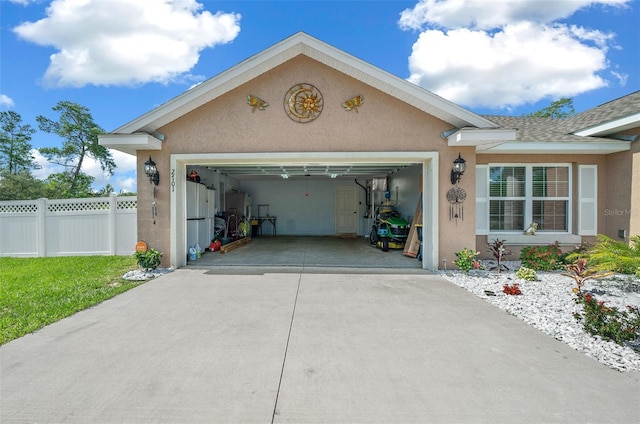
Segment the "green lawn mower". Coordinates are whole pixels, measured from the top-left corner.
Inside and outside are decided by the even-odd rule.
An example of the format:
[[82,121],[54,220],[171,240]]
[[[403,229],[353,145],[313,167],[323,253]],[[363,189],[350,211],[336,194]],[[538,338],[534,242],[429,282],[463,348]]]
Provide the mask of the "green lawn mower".
[[387,251],[390,249],[403,249],[406,243],[409,231],[409,224],[392,205],[383,205],[378,208],[376,214],[376,218],[369,237],[370,243],[383,251]]

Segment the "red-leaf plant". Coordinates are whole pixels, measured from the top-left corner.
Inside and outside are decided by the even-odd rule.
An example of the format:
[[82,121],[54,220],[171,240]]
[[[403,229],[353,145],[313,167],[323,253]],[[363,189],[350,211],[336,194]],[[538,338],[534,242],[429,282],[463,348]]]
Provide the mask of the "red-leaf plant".
[[574,290],[577,293],[582,293],[582,287],[587,280],[604,278],[615,273],[612,272],[603,272],[596,270],[587,268],[587,260],[583,258],[579,258],[575,263],[567,265],[566,266],[568,273],[562,273],[561,275],[571,278],[576,282],[577,286]]
[[521,295],[522,293],[520,289],[518,284],[514,284],[510,286],[506,283],[503,287],[503,292],[508,295]]

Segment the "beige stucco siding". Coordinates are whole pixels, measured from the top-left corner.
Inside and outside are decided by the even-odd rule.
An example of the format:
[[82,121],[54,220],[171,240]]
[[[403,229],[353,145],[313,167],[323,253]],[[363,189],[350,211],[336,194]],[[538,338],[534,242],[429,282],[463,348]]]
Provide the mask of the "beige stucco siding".
[[[475,213],[476,209],[475,186],[475,170],[476,160],[474,147],[452,149],[448,148],[441,150],[439,175],[440,187],[438,195],[440,200],[439,217],[440,262],[438,267],[443,268],[443,259],[447,260],[448,265],[450,269],[455,259],[455,253],[466,247],[473,249],[475,245],[475,234],[476,222]],[[457,158],[459,153],[466,162],[466,171],[458,184],[466,193],[466,199],[462,204],[463,216],[459,219],[450,219],[450,205],[446,197],[447,191],[453,187],[450,180],[453,161]]]
[[[150,214],[139,216],[138,224],[139,232],[149,244],[165,252],[165,263],[169,264],[170,238],[170,154],[217,153],[313,152],[344,152],[427,151],[437,151],[441,154],[439,162],[440,193],[424,193],[428,196],[438,195],[440,203],[439,214],[440,258],[453,258],[453,252],[474,244],[475,209],[473,148],[451,149],[439,135],[453,126],[418,109],[307,57],[301,56],[281,65],[159,129],[166,136],[161,151],[150,152],[156,162],[162,177],[157,196],[158,216],[154,226]],[[283,105],[287,91],[298,82],[312,84],[322,92],[324,103],[321,115],[313,121],[306,123],[296,123],[287,116]],[[450,186],[449,175],[453,161],[460,152],[468,162],[469,170],[462,179],[461,185],[467,192],[464,221],[449,221],[445,195]],[[139,175],[139,202],[145,209],[153,200],[144,175]],[[345,111],[341,103],[356,95],[364,95],[364,103],[358,111]],[[270,103],[264,111],[252,109],[245,101],[249,93]],[[140,152],[138,156],[139,170],[148,158],[147,152]]]
[[[276,152],[342,151],[433,150],[442,144],[439,134],[451,126],[373,88],[306,57],[299,57],[227,93],[218,99],[195,110],[161,129],[166,136],[165,145],[174,153],[222,152],[245,153]],[[311,83],[321,91],[324,101],[324,106],[319,118],[307,123],[296,123],[285,114],[283,105],[287,91],[297,83]],[[364,103],[358,111],[345,111],[341,103],[356,95],[364,95]],[[270,102],[265,111],[253,110],[246,101],[248,93]]]
[[631,196],[630,212],[629,235],[640,235],[640,141],[635,141],[632,151],[632,164],[631,187]]
[[[607,173],[605,183],[607,187],[606,194],[606,201],[602,209],[605,220],[602,233],[618,240],[618,231],[623,230],[627,232],[627,236],[640,234],[640,141],[631,142],[629,151],[608,155],[606,159],[607,167]],[[621,133],[621,135],[635,135],[640,133],[640,128],[634,128]]]

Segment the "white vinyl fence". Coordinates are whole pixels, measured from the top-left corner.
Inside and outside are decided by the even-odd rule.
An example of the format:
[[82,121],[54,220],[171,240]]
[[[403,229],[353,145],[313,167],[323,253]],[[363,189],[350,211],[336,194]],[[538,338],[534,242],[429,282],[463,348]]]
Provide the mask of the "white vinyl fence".
[[137,239],[137,197],[131,196],[118,197],[114,195],[108,197],[55,200],[41,199],[26,201],[0,201],[0,256],[29,257],[99,255],[129,255],[134,252]]

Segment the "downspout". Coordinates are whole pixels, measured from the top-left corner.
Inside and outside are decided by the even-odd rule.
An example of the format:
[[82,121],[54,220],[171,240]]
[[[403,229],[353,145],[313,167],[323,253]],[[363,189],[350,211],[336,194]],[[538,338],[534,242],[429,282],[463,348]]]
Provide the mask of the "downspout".
[[369,215],[370,201],[370,194],[368,189],[357,181],[357,179],[354,179],[355,183],[361,187],[365,192],[366,205],[365,214],[363,218],[367,219],[371,216]]

